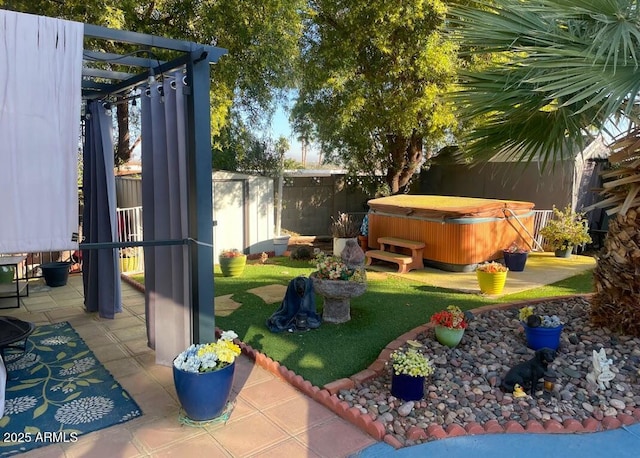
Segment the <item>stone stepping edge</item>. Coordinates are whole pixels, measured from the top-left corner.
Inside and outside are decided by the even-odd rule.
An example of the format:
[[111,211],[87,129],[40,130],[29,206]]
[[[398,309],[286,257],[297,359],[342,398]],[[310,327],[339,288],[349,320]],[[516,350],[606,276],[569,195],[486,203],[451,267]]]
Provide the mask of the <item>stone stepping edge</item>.
[[[411,330],[400,336],[386,346],[375,361],[367,368],[348,378],[343,378],[327,384],[322,388],[317,387],[285,366],[237,339],[236,343],[240,346],[243,353],[257,364],[324,406],[342,418],[351,423],[379,441],[383,441],[397,449],[404,447],[393,435],[387,433],[385,425],[338,398],[337,393],[343,389],[353,389],[356,384],[365,382],[382,374],[392,352],[401,347],[409,340],[414,340],[420,334],[432,328],[432,324],[428,323]],[[621,413],[614,417],[605,417],[599,421],[592,417],[584,420],[568,419],[562,422],[551,419],[543,422],[536,420],[529,420],[524,427],[515,420],[509,420],[503,427],[496,419],[489,420],[483,425],[476,422],[469,423],[464,427],[457,424],[452,424],[444,428],[439,424],[431,424],[426,429],[414,426],[407,430],[406,437],[411,440],[441,439],[466,435],[473,435],[507,433],[541,433],[554,434],[563,433],[568,434],[596,432],[610,430],[640,422],[640,408],[635,408],[632,415]],[[469,311],[475,315],[494,310],[504,310],[548,301],[550,297],[536,300],[525,300],[516,302],[483,306]],[[577,298],[591,298],[593,293],[553,297],[554,300]],[[122,274],[123,280],[143,293],[144,287]],[[216,327],[216,337],[223,331]]]

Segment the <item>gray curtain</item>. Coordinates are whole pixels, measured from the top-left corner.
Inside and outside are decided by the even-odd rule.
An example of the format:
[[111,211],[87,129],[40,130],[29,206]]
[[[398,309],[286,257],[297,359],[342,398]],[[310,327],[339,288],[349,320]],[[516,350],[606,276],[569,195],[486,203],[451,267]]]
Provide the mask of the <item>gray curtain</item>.
[[[100,101],[89,101],[86,108],[85,127],[85,140],[83,152],[83,193],[84,197],[83,226],[84,243],[117,242],[116,201],[112,129],[111,117]],[[121,300],[121,285],[119,275],[119,256],[117,248],[83,250],[83,280],[85,309],[90,312],[99,311],[99,317],[113,319],[117,313],[122,311]]]
[[[162,83],[155,83],[141,94],[142,116],[142,185],[143,231],[144,241],[179,240],[188,238],[187,197],[186,119],[186,105],[181,71],[164,77]],[[170,365],[174,357],[192,343],[191,314],[189,295],[188,245],[144,247],[145,281],[145,304],[148,342],[150,347],[156,349],[156,363]]]

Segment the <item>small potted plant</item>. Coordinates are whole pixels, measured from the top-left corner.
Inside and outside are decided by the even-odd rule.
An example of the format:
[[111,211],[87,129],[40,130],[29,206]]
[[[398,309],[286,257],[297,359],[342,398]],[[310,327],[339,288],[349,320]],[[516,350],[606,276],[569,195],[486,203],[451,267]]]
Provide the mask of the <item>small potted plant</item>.
[[242,276],[246,263],[247,256],[237,249],[225,249],[220,252],[219,261],[220,266],[223,276],[230,277]]
[[360,227],[350,214],[339,212],[338,214],[338,218],[331,217],[332,222],[330,226],[330,232],[333,238],[333,253],[335,256],[339,256],[344,248],[347,240],[352,239],[356,240],[360,232]]
[[219,416],[223,413],[231,390],[235,368],[235,359],[241,353],[241,349],[234,341],[238,336],[234,331],[224,331],[215,343],[211,343],[191,345],[173,360],[173,373],[176,392],[183,409],[189,419],[196,421],[203,421],[210,420]]
[[503,250],[503,257],[505,266],[510,270],[508,271],[520,272],[524,270],[528,256],[529,251],[523,248],[514,241],[507,249]]
[[421,400],[424,396],[424,387],[425,377],[433,374],[434,370],[428,358],[415,349],[409,349],[407,350],[397,350],[391,354],[392,377],[391,386],[391,393],[395,396],[406,401],[415,400]]
[[562,211],[554,206],[553,211],[554,217],[540,230],[540,234],[547,242],[555,252],[556,257],[570,257],[574,247],[591,242],[591,238],[588,232],[588,225],[584,217],[583,213],[573,211],[568,204]]
[[505,265],[494,261],[488,262],[479,264],[476,269],[476,273],[481,293],[492,295],[500,294],[504,287],[506,280],[508,269]]
[[438,342],[451,348],[457,346],[461,340],[468,325],[464,315],[460,308],[451,304],[447,309],[436,313],[431,316],[430,323],[435,326],[434,330],[436,338]]
[[524,306],[519,311],[519,319],[525,331],[526,338],[528,347],[534,350],[538,350],[545,347],[555,350],[559,347],[561,333],[564,327],[563,323],[557,315],[541,315],[535,314],[533,306]]

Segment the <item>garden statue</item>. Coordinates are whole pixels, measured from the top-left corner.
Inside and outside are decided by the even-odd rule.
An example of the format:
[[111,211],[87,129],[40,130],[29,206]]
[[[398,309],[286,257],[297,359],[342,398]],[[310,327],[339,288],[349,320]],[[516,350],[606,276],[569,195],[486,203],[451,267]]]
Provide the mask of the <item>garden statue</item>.
[[[548,365],[553,362],[556,356],[556,351],[549,348],[543,348],[536,351],[534,357],[529,360],[519,363],[509,370],[505,376],[502,385],[503,390],[507,393],[514,393],[514,396],[521,396],[521,391],[529,388],[531,396],[535,398],[540,379],[544,376],[548,369]],[[522,389],[516,389],[517,386]]]
[[604,348],[601,348],[599,352],[593,351],[593,369],[586,377],[589,382],[598,386],[600,390],[604,390],[610,388],[610,382],[616,375],[611,371],[610,367],[612,364],[612,360],[607,358],[606,352]]
[[275,332],[281,332],[286,330],[292,332],[318,328],[321,323],[321,317],[316,313],[315,296],[312,282],[309,278],[302,276],[298,276],[289,282],[285,296],[279,308],[267,319],[266,324],[270,331]]
[[350,267],[361,266],[364,264],[365,256],[364,252],[357,242],[352,239],[346,241],[345,246],[342,251],[340,256],[343,261],[346,265]]

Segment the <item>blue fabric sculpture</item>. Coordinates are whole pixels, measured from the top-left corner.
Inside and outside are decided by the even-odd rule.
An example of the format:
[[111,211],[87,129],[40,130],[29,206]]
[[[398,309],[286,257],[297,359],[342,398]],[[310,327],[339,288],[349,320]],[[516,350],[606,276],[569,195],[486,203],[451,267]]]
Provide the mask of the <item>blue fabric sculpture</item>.
[[267,319],[266,324],[270,331],[276,333],[284,331],[304,331],[310,329],[315,329],[319,327],[321,323],[321,319],[316,310],[314,289],[312,281],[308,278],[303,276],[298,276],[289,282],[285,296],[279,308]]

